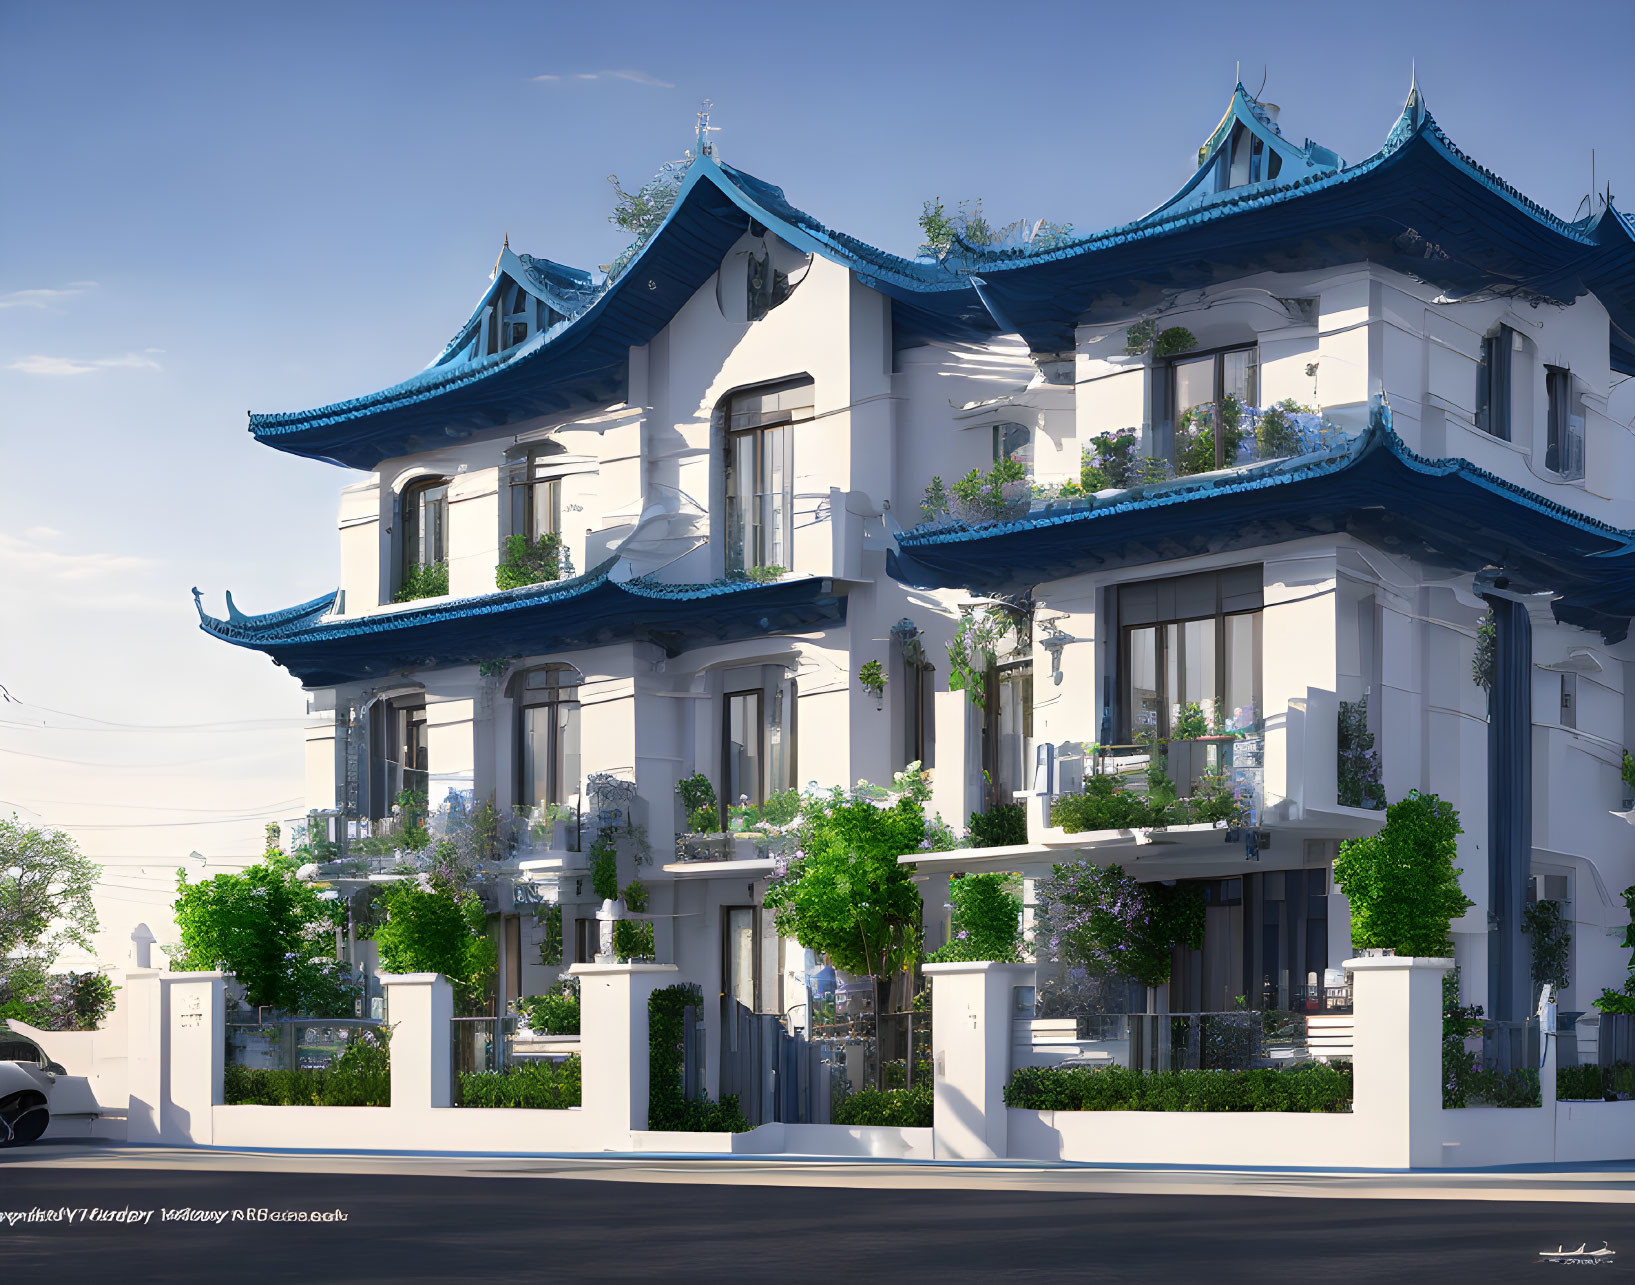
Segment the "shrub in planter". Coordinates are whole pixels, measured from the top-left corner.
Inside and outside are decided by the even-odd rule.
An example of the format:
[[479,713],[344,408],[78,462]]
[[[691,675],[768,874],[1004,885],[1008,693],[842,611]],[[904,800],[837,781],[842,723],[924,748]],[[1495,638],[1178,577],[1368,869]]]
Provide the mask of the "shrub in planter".
[[1343,841],[1334,866],[1335,877],[1351,904],[1353,945],[1359,949],[1388,948],[1400,955],[1441,957],[1451,953],[1450,923],[1474,904],[1460,889],[1456,836],[1463,832],[1454,806],[1436,795],[1413,792],[1387,809],[1385,826],[1374,836]]
[[528,1025],[536,1033],[550,1035],[580,1035],[581,1008],[578,978],[569,977],[547,994],[523,998],[512,1002],[516,1011],[526,1017]]
[[957,877],[950,882],[951,915],[951,936],[949,942],[927,958],[929,962],[988,961],[1013,962],[1019,958],[1022,899],[1009,888],[1015,876],[1004,874],[971,874]]
[[1028,838],[1025,808],[1020,804],[999,803],[984,811],[970,815],[969,830],[972,846],[979,847],[1003,846],[1025,844]]
[[1007,1107],[1036,1110],[1069,1111],[1179,1111],[1336,1113],[1351,1110],[1352,1080],[1350,1068],[1310,1061],[1287,1069],[1143,1071],[1119,1067],[1037,1067],[1017,1069],[1004,1092]]
[[290,1070],[252,1069],[237,1065],[226,1066],[224,1073],[224,1102],[228,1105],[350,1106],[389,1107],[391,1098],[390,1079],[389,1035],[385,1029],[359,1033],[327,1068]]
[[880,1090],[867,1088],[851,1094],[833,1108],[831,1115],[832,1122],[839,1125],[905,1127],[932,1127],[934,1110],[933,1088],[927,1084],[909,1088]]
[[565,1109],[581,1105],[581,1061],[575,1055],[559,1062],[546,1061],[520,1062],[503,1072],[477,1073],[461,1073],[458,1077],[458,1106],[471,1108]]

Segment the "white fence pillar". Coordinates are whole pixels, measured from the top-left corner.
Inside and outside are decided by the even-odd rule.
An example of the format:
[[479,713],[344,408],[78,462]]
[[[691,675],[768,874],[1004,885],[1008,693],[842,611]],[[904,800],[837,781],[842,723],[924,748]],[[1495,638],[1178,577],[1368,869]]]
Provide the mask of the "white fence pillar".
[[1017,987],[1034,987],[1036,971],[1033,965],[973,962],[926,964],[923,969],[933,985],[934,1153],[938,1159],[986,1159],[1006,1156],[1008,1140],[1007,1116],[1002,1094],[1011,1070],[1012,1025]]
[[215,972],[169,974],[150,969],[133,969],[126,972],[127,1032],[127,1140],[140,1143],[211,1143],[213,1135],[213,1106],[222,1104],[225,1049],[225,973]]
[[1397,1167],[1436,1166],[1442,1164],[1440,1120],[1442,1109],[1442,979],[1454,965],[1453,959],[1385,956],[1351,959],[1343,964],[1353,975],[1354,1025],[1354,1112],[1363,1117],[1382,1164]]
[[605,1149],[623,1149],[629,1145],[629,1131],[647,1129],[649,1081],[649,1000],[655,991],[680,981],[678,967],[666,964],[590,963],[574,965],[570,970],[581,982],[582,1109],[599,1135],[606,1136]]
[[385,991],[388,1014],[391,1023],[390,1056],[391,1107],[415,1108],[451,1107],[452,1009],[452,987],[446,978],[436,973],[410,974],[382,974],[378,977]]

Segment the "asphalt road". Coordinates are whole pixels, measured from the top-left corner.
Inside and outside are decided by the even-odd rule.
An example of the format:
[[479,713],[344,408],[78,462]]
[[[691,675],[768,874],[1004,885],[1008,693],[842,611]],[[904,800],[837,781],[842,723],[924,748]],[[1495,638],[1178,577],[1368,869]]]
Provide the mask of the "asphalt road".
[[[1564,1269],[1540,1262],[1539,1250],[1607,1242],[1621,1254],[1596,1279],[1635,1275],[1635,1205],[1625,1202],[1285,1197],[1045,1190],[944,1189],[922,1181],[906,1187],[808,1187],[701,1180],[627,1181],[531,1172],[464,1174],[237,1171],[214,1168],[110,1168],[68,1156],[46,1166],[0,1164],[0,1278],[29,1282],[270,1281],[892,1280],[1189,1281],[1534,1281]],[[6,1216],[36,1210],[154,1211],[146,1222],[9,1222]],[[343,1212],[345,1222],[279,1222],[232,1218],[240,1210]],[[160,1221],[164,1210],[229,1211],[223,1222]]]

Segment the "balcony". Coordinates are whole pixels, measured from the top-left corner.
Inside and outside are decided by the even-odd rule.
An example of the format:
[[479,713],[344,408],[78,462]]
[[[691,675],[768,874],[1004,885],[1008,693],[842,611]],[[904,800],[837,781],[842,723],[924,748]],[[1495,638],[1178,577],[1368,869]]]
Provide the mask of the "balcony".
[[1265,729],[1257,720],[1241,728],[1144,744],[1104,745],[1068,743],[1052,748],[1054,788],[1045,795],[1043,843],[1076,846],[1100,840],[1135,837],[1154,832],[1176,835],[1221,830],[1235,837],[1242,831],[1254,831],[1262,821]]

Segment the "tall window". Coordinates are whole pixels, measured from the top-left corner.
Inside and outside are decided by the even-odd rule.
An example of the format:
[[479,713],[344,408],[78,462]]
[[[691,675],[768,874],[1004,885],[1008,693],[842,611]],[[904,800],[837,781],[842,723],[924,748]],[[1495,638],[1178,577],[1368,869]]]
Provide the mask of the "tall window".
[[796,731],[797,697],[795,679],[785,677],[767,686],[726,693],[723,703],[722,758],[723,810],[746,798],[752,804],[764,803],[768,796],[794,787],[796,779]]
[[1014,423],[1005,423],[992,426],[993,459],[995,463],[1015,459],[1026,465],[1031,473],[1033,462],[1033,447],[1031,430],[1025,425]]
[[530,807],[542,804],[563,804],[581,793],[579,675],[572,670],[559,665],[525,672],[518,693],[517,735],[518,803]]
[[929,662],[920,639],[916,636],[905,641],[903,648],[903,685],[901,755],[903,766],[917,761],[926,769],[935,765],[934,701],[935,669]]
[[551,456],[542,452],[531,452],[526,459],[512,465],[511,501],[512,505],[512,533],[524,535],[531,543],[546,535],[561,534],[561,480]]
[[1585,412],[1569,369],[1546,365],[1546,384],[1548,400],[1547,446],[1545,468],[1567,478],[1582,478],[1584,471],[1584,446]]
[[725,431],[726,565],[729,572],[741,572],[760,567],[792,567],[793,473],[793,425],[813,417],[813,384],[808,379],[750,389],[732,396],[724,403]]
[[1017,661],[998,666],[988,674],[982,742],[983,767],[991,786],[991,803],[1011,804],[1017,801],[1014,795],[1028,787],[1028,760],[1032,737],[1032,661]]
[[1476,405],[1477,428],[1505,441],[1511,440],[1511,414],[1512,358],[1517,336],[1511,328],[1501,325],[1495,334],[1483,338],[1482,345],[1482,360],[1477,372]]
[[1124,685],[1120,723],[1125,741],[1172,737],[1188,705],[1196,704],[1209,727],[1242,728],[1252,725],[1259,713],[1260,687],[1262,568],[1255,566],[1120,586],[1117,612],[1122,631]]
[[402,494],[402,521],[401,568],[403,579],[410,579],[416,567],[429,567],[447,564],[447,515],[448,481],[442,478],[416,480],[405,488]]
[[412,697],[388,701],[377,701],[371,706],[369,715],[370,765],[369,815],[373,820],[390,816],[393,805],[403,793],[417,794],[429,805],[429,768],[426,731],[426,712],[423,698]]
[[763,691],[757,689],[726,694],[725,700],[725,720],[723,734],[724,759],[722,777],[726,788],[722,806],[729,807],[746,800],[757,805],[765,801],[765,751],[762,713]]
[[1171,404],[1177,423],[1190,411],[1211,406],[1229,396],[1244,405],[1258,405],[1258,353],[1255,345],[1174,359],[1170,364]]

